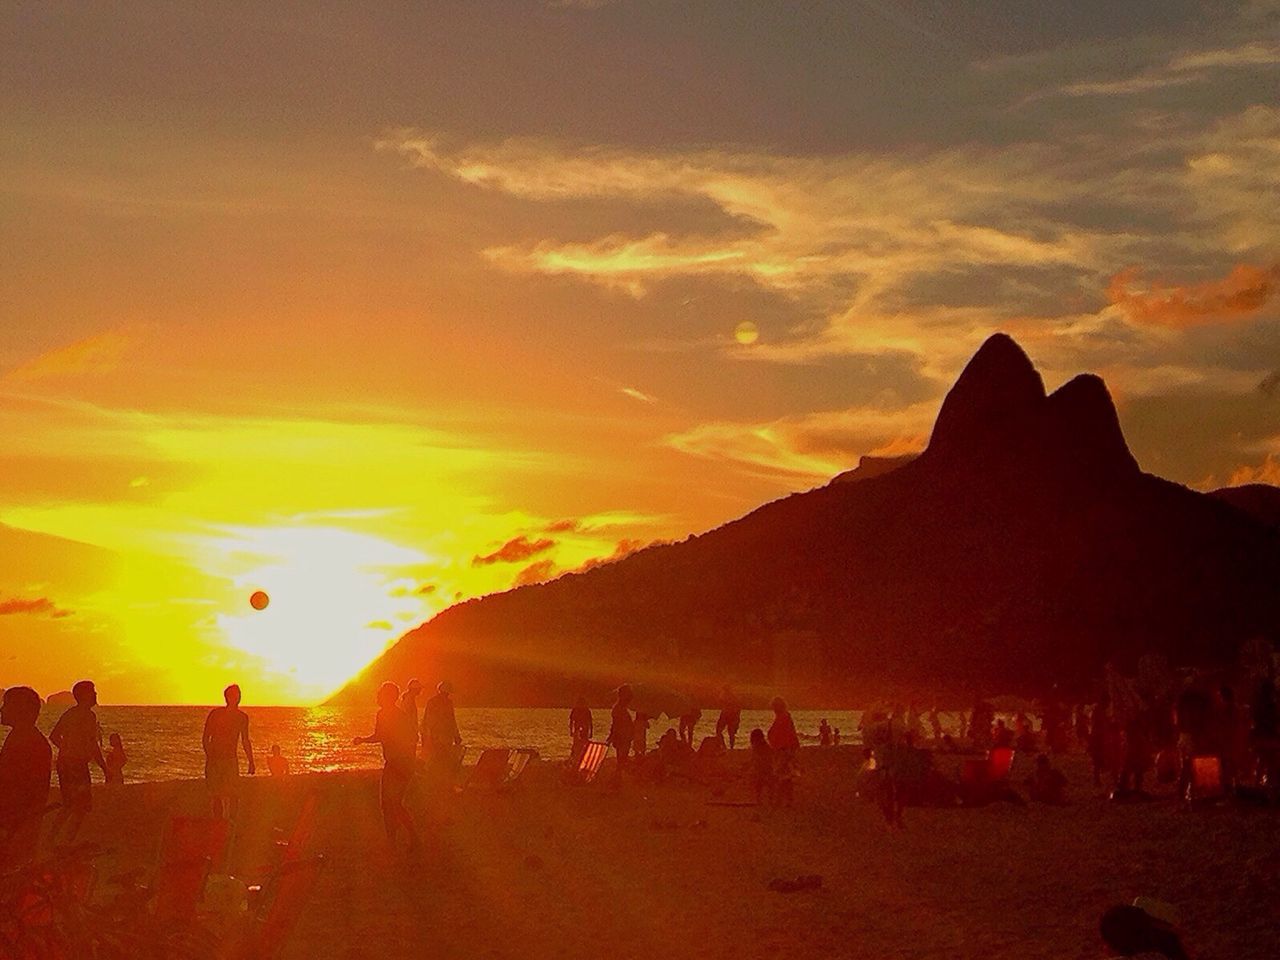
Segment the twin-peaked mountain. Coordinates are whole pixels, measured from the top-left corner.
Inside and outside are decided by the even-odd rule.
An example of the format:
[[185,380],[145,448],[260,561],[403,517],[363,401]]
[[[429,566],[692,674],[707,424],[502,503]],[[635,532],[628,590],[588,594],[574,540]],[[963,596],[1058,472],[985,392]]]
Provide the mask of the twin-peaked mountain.
[[808,703],[856,702],[885,695],[929,697],[1081,687],[1110,659],[1131,663],[1146,650],[1162,651],[1177,664],[1230,661],[1244,640],[1280,632],[1280,541],[1274,490],[1206,495],[1142,472],[1127,447],[1108,390],[1097,376],[1080,375],[1047,396],[1038,372],[1013,340],[997,334],[973,357],[942,404],[928,448],[918,458],[865,464],[824,487],[783,498],[708,533],[642,551],[597,569],[459,604],[407,634],[341,693],[364,695],[379,680],[451,677],[464,703],[560,704],[580,689],[598,697],[619,679],[646,678],[710,690],[726,680],[756,692],[779,690]]

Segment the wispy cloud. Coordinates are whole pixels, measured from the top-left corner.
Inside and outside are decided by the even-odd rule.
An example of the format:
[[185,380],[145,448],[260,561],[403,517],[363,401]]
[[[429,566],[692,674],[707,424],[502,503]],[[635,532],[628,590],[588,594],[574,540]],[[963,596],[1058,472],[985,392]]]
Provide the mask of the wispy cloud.
[[121,330],[110,330],[72,343],[45,353],[23,363],[0,377],[0,384],[12,386],[25,385],[52,379],[110,373],[118,369],[135,335]]
[[473,556],[472,566],[484,566],[499,563],[514,563],[519,562],[556,547],[556,540],[548,538],[533,540],[522,534],[509,540],[491,554]]
[[1129,318],[1139,324],[1178,328],[1245,319],[1256,315],[1272,300],[1280,286],[1280,265],[1262,267],[1249,264],[1237,264],[1225,277],[1196,284],[1174,284],[1158,281],[1144,282],[1140,271],[1134,267],[1115,274],[1107,288],[1108,298]]
[[45,616],[55,619],[60,619],[70,616],[72,612],[58,607],[53,600],[47,597],[25,598],[13,597],[6,599],[0,599],[0,616],[22,615]]

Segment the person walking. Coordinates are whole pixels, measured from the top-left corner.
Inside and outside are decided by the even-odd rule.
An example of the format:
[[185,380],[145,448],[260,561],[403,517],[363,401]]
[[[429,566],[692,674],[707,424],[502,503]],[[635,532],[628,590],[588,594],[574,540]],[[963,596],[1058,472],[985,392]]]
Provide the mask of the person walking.
[[615,782],[620,782],[628,761],[634,742],[634,721],[628,708],[633,698],[632,688],[626,683],[617,688],[615,703],[611,711],[611,725],[607,741],[615,749],[617,760],[615,775]]
[[716,724],[716,733],[718,737],[727,734],[727,741],[729,749],[734,749],[736,736],[740,727],[742,706],[730,688],[727,684],[722,690],[720,710]]
[[421,733],[423,751],[430,779],[438,786],[449,782],[457,768],[462,740],[457,723],[454,705],[452,700],[453,686],[447,679],[437,684],[437,693],[426,702],[422,716]]
[[37,853],[42,814],[49,799],[52,768],[52,748],[36,726],[41,708],[41,699],[32,688],[20,686],[7,688],[0,703],[0,725],[9,727],[10,731],[0,749],[0,867],[28,862]]

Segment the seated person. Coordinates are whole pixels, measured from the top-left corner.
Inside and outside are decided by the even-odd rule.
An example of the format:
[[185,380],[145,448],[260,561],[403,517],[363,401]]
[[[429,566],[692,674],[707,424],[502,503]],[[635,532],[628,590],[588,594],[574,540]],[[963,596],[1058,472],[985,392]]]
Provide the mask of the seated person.
[[1051,764],[1050,758],[1043,753],[1037,757],[1034,773],[1025,780],[1030,800],[1052,805],[1063,805],[1066,801],[1065,792],[1067,781],[1065,776]]

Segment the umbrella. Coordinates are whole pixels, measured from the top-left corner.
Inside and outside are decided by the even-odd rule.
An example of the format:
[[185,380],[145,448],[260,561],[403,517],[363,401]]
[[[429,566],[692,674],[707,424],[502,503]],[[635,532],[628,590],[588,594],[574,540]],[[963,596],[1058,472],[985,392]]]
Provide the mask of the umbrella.
[[633,699],[630,708],[638,713],[643,713],[652,718],[658,718],[665,714],[669,718],[676,719],[692,711],[694,704],[691,698],[670,688],[650,683],[631,684]]

